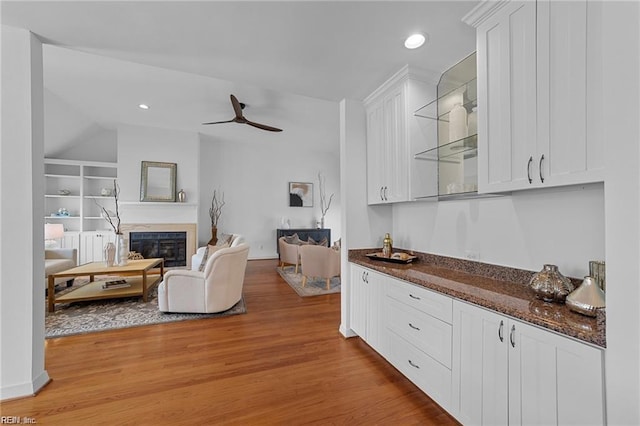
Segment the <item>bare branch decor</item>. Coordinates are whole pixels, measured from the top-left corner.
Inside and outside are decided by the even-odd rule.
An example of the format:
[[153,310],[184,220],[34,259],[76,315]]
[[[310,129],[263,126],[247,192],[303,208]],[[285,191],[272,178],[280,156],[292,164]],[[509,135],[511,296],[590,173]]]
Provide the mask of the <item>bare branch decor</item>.
[[334,193],[332,193],[327,202],[326,194],[325,189],[326,191],[325,184],[325,178],[319,171],[318,175],[319,183],[319,190],[321,213],[321,225],[324,229],[324,218],[327,212],[330,207]]
[[119,214],[119,204],[118,204],[120,189],[115,179],[114,178],[113,185],[113,194],[115,202],[115,213],[106,209],[105,207],[101,205],[94,199],[94,201],[98,206],[101,210],[101,215],[110,225],[113,229],[115,234],[121,234],[120,226],[121,220]]
[[214,190],[210,208],[209,213],[211,220],[211,226],[216,228],[221,214],[222,208],[225,203],[224,198],[224,194],[223,192],[220,198],[218,195],[217,190]]

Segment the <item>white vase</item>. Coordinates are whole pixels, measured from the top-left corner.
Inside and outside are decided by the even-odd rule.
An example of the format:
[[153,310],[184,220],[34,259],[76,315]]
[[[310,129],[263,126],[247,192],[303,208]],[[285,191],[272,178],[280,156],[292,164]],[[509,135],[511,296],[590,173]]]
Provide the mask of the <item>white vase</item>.
[[456,104],[449,113],[449,142],[457,141],[466,137],[468,132],[467,112],[465,108],[460,104]]
[[128,249],[126,240],[122,234],[115,234],[115,249],[116,247],[115,256],[115,261],[118,266],[123,266],[127,265],[128,261]]
[[105,245],[104,250],[104,260],[107,267],[111,267],[113,266],[115,262],[115,258],[116,248],[115,244],[111,242],[109,242]]

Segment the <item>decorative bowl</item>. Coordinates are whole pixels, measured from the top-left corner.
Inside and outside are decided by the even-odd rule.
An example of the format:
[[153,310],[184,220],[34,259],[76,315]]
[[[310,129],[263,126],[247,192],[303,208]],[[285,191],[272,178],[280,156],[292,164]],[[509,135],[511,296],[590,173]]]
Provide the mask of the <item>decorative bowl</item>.
[[61,195],[65,196],[70,194],[71,193],[70,190],[66,189],[60,189],[59,191],[58,189],[58,194]]

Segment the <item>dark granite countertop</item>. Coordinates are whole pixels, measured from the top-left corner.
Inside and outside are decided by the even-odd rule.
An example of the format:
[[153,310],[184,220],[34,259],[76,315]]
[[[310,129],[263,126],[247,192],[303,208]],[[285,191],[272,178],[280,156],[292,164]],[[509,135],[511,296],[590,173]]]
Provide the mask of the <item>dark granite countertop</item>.
[[537,299],[528,285],[529,280],[535,272],[430,254],[415,252],[409,252],[418,257],[412,264],[398,264],[369,259],[365,254],[379,252],[379,249],[358,249],[349,251],[349,261],[374,270],[427,288],[460,300],[466,301],[538,326],[602,347],[606,347],[605,322],[605,309],[599,309],[596,319],[573,312],[563,304],[549,303]]

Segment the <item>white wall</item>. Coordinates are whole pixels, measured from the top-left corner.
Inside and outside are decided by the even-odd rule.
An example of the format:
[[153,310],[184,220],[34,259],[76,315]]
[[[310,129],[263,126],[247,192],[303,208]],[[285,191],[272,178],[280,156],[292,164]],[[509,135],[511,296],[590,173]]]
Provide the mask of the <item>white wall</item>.
[[55,93],[45,89],[44,94],[44,103],[45,121],[44,125],[45,139],[44,146],[46,158],[54,158],[75,160],[115,162],[117,158],[117,134],[115,130],[111,130],[97,124],[94,120],[75,108]]
[[588,273],[588,260],[604,260],[604,193],[602,184],[516,192],[509,196],[479,199],[407,203],[394,206],[393,215],[393,236],[395,246],[459,258],[475,258],[483,262],[535,271],[540,270],[545,263],[556,264],[564,275],[581,278]]
[[44,255],[44,200],[43,177],[44,172],[42,58],[42,44],[36,36],[25,30],[2,26],[1,38],[2,86],[2,127],[0,151],[0,280],[0,346],[2,350],[0,361],[0,400],[25,396],[35,393],[50,380],[44,368]]
[[[240,141],[221,141],[209,136],[201,136],[200,159],[200,178],[199,237],[200,245],[204,245],[211,238],[209,210],[214,188],[224,193],[225,203],[218,226],[219,232],[242,234],[251,248],[250,259],[276,257],[276,229],[280,227],[281,217],[289,218],[292,228],[312,228],[321,216],[317,173],[321,171],[326,178],[326,195],[335,194],[325,219],[325,227],[331,229],[333,241],[341,237],[340,211],[339,162],[339,152],[313,149],[313,144],[301,144],[287,135],[286,130],[273,139],[269,133],[263,143],[252,143]],[[314,207],[289,207],[288,186],[290,181],[310,182],[314,184]],[[325,119],[335,130],[337,139],[337,109],[332,108]],[[250,129],[254,138],[261,138],[261,131]],[[317,137],[310,133],[309,138]]]
[[640,185],[640,146],[638,140],[640,128],[640,4],[636,2],[605,2],[603,6],[604,94],[603,122],[607,136],[605,158],[605,189],[607,304],[607,345],[606,358],[607,417],[610,425],[640,425],[640,319]]
[[[119,125],[118,130],[118,182],[121,192],[120,198],[123,202],[122,211],[122,223],[142,223],[147,222],[160,223],[195,223],[197,219],[196,209],[190,205],[180,205],[180,203],[168,203],[150,208],[148,204],[137,205],[128,203],[140,201],[141,161],[168,162],[177,164],[176,192],[184,188],[189,204],[198,203],[199,197],[199,177],[198,173],[199,163],[199,141],[197,133],[129,125]],[[154,212],[159,212],[160,216]]]

